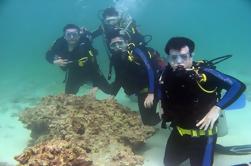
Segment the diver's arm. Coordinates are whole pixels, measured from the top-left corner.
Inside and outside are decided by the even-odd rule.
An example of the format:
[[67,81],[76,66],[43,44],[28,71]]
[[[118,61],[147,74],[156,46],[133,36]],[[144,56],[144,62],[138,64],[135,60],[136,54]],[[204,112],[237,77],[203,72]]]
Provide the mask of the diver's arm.
[[167,100],[168,102],[167,98],[166,89],[165,74],[169,74],[166,72],[166,68],[162,73],[159,79],[159,81],[158,85],[160,93],[159,95],[161,103],[161,107],[162,107],[164,112],[167,111]]
[[54,59],[55,60],[56,56],[55,49],[54,51],[53,46],[51,49],[47,51],[46,55],[46,59],[49,63],[53,64]]
[[[153,95],[155,88],[154,90],[154,86],[155,78],[153,69],[149,62],[149,61],[146,56],[143,52],[143,51],[138,48],[136,48],[137,54],[142,60],[144,63],[145,67],[147,71],[148,77],[148,93],[152,93]],[[137,50],[138,49],[140,50]]]
[[164,70],[161,75],[159,80],[160,96],[160,100],[161,104],[160,105],[162,109],[163,113],[162,112],[161,117],[162,121],[163,119],[162,128],[166,128],[165,122],[169,122],[173,120],[173,115],[172,111],[168,110],[168,97],[166,92],[167,83],[165,79],[165,75],[169,74],[168,73],[167,70]]
[[216,70],[207,68],[203,70],[208,73],[216,79],[216,80],[219,84],[219,86],[226,90],[226,92],[222,98],[217,102],[216,106],[221,107],[219,108],[224,109],[230,105],[236,100],[239,98],[246,88],[246,85],[237,79],[233,77],[222,73]]
[[218,88],[222,89],[226,89],[226,93],[224,95],[209,111],[196,125],[198,127],[206,131],[208,128],[213,129],[215,123],[219,117],[221,111],[230,105],[237,99],[238,99],[245,89],[245,85],[240,81],[230,76],[224,74],[220,72],[213,69],[207,68],[203,69],[206,74],[212,81],[216,86]]
[[80,42],[84,42],[85,44],[85,42],[92,43],[93,39],[93,33],[86,29],[87,28],[82,28],[81,33],[81,35]]
[[150,63],[149,62],[149,58],[148,60],[146,56],[139,48],[135,48],[135,50],[138,56],[140,57],[144,64],[147,71],[148,77],[148,93],[146,99],[145,97],[144,106],[145,108],[149,108],[152,107],[154,99],[154,89],[155,91],[154,87],[155,79],[153,69]]
[[55,59],[59,58],[59,54],[58,56],[60,49],[62,49],[62,44],[63,46],[62,41],[63,43],[62,38],[60,38],[56,40],[51,47],[47,52],[46,55],[46,59],[49,63],[53,64]]
[[94,39],[99,36],[103,34],[103,29],[101,25],[98,27],[98,29],[93,32],[92,33],[92,38]]

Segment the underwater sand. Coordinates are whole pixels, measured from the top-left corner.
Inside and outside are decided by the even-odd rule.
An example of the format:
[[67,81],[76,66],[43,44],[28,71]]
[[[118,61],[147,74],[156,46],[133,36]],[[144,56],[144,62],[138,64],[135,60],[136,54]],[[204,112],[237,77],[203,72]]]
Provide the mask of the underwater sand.
[[[163,54],[163,47],[167,39],[172,36],[183,35],[193,38],[198,44],[198,49],[196,54],[198,59],[204,58],[208,59],[227,54],[233,54],[234,56],[231,61],[227,61],[218,66],[225,65],[224,71],[231,75],[236,76],[251,88],[250,70],[249,57],[251,53],[250,48],[250,1],[239,1],[233,0],[217,1],[217,6],[214,1],[185,1],[181,4],[180,1],[158,1],[138,0],[145,3],[134,5],[135,0],[124,1],[124,0],[91,1],[79,0],[72,4],[72,1],[54,0],[56,1],[16,1],[0,0],[1,18],[1,61],[0,102],[0,166],[5,162],[15,164],[14,156],[22,152],[28,142],[30,131],[25,129],[14,115],[26,107],[35,104],[43,96],[50,94],[57,94],[64,91],[62,81],[64,76],[57,73],[54,67],[50,66],[44,59],[44,54],[53,40],[60,34],[62,26],[68,22],[75,23],[83,25],[92,30],[97,27],[100,23],[97,17],[98,10],[108,6],[114,2],[122,2],[121,6],[129,7],[138,24],[140,25],[139,29],[145,34],[149,34],[153,35],[152,46],[158,50]],[[229,131],[229,135],[218,139],[219,143],[225,145],[251,144],[250,120],[251,118],[251,90],[246,93],[248,101],[247,106],[240,110],[226,112]],[[168,135],[168,130],[161,130],[148,140],[143,154],[145,157],[145,166],[162,166],[165,145]],[[251,161],[251,155],[239,156],[232,156],[216,155],[215,160],[215,166],[222,166],[241,163],[247,161]],[[116,98],[122,103],[137,111],[137,104],[132,102],[122,92]],[[159,17],[164,19],[159,27]],[[101,66],[108,66],[102,60]],[[98,98],[106,97],[101,93]],[[58,19],[58,15],[60,15],[63,19]],[[30,47],[27,47],[26,43],[30,43]],[[177,13],[176,6],[180,8]],[[40,78],[40,75],[47,75],[44,77]],[[29,63],[34,62],[34,67]],[[55,12],[47,12],[52,9]],[[243,72],[243,76],[238,74]],[[84,88],[81,93],[85,92]],[[139,6],[140,10],[136,7]]]
[[[34,90],[30,84],[30,88],[20,85],[19,91],[16,88],[15,93],[21,92],[26,94],[19,98],[17,96],[13,99],[14,94],[9,91],[5,98],[1,100],[0,113],[1,113],[0,118],[0,166],[2,161],[4,162],[15,165],[16,163],[13,157],[21,153],[26,146],[30,138],[30,131],[24,128],[23,124],[19,122],[16,113],[22,110],[27,106],[31,106],[37,103],[41,97],[47,94],[51,94],[51,86],[49,86],[34,91]],[[250,122],[251,116],[251,102],[247,102],[246,107],[239,110],[226,111],[226,114],[229,131],[228,135],[218,139],[218,143],[226,146],[247,144],[251,144]],[[161,166],[163,165],[162,161],[164,156],[165,145],[170,132],[169,130],[160,129],[157,125],[158,130],[156,134],[152,137],[148,139],[145,146],[143,147],[140,153],[144,156],[145,160],[144,166]],[[224,155],[220,155],[216,154],[215,159],[214,166],[227,166],[251,161],[251,155],[236,156]],[[116,98],[119,102],[129,107],[134,111],[137,111],[137,104],[134,98],[128,98],[121,90]],[[109,96],[98,90],[97,97],[99,99],[103,99]],[[89,86],[84,86],[77,95],[81,95],[87,93]],[[189,165],[187,160],[183,165]],[[60,86],[59,89],[63,89]]]

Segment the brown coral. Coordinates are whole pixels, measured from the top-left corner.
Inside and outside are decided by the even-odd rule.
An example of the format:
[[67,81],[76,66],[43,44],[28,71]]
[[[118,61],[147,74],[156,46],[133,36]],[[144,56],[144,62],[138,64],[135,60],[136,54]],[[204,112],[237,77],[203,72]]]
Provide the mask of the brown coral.
[[70,143],[64,140],[55,139],[51,139],[53,140],[43,142],[43,143],[38,144],[33,147],[27,149],[24,153],[19,156],[15,157],[16,160],[20,162],[20,164],[25,165],[34,165],[42,166],[40,165],[53,166],[62,166],[60,165],[75,166],[80,165],[85,166],[89,166],[93,165],[91,160],[85,152],[85,151],[80,148],[79,149],[75,149]]
[[144,144],[146,139],[153,135],[154,129],[151,127],[143,125],[139,117],[138,113],[130,111],[129,109],[119,104],[114,100],[97,100],[91,96],[59,95],[61,96],[50,96],[43,98],[41,102],[36,107],[27,109],[20,114],[20,120],[28,126],[26,127],[32,130],[33,146],[29,148],[22,154],[15,158],[22,165],[34,165],[38,164],[43,165],[75,165],[73,166],[105,165],[118,166],[127,165],[131,166],[143,164],[143,159],[140,155],[135,155],[132,148]]

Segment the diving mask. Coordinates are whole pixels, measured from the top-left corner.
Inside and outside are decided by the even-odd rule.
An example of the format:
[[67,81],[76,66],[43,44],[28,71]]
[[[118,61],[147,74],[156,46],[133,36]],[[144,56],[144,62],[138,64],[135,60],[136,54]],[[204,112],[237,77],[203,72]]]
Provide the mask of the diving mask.
[[119,51],[126,51],[127,50],[127,46],[128,46],[126,41],[122,40],[117,40],[115,41],[110,43],[110,45],[109,45],[111,50],[116,51],[114,52]]
[[188,53],[186,54],[173,54],[169,55],[169,62],[172,64],[182,64],[186,62],[190,57],[190,54]]
[[64,36],[66,40],[75,40],[79,38],[79,32],[77,31],[66,31]]
[[108,16],[110,17],[106,17],[104,21],[105,24],[110,25],[116,25],[119,21],[120,17],[118,16]]

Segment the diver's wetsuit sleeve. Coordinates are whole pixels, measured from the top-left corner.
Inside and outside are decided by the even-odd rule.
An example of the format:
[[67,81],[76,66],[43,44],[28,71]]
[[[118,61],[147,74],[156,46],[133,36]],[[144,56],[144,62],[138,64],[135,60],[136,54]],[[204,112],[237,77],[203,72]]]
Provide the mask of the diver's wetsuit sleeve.
[[167,111],[167,96],[165,92],[166,92],[165,86],[166,88],[165,79],[165,74],[167,74],[166,70],[164,70],[160,76],[158,86],[160,95],[159,95],[161,103],[161,107],[163,108],[164,112]]
[[62,44],[62,38],[60,38],[56,40],[53,44],[51,48],[47,51],[46,55],[46,59],[49,63],[53,64],[53,62],[58,53],[59,53],[60,49],[62,49],[63,42]]
[[160,97],[161,108],[163,109],[163,112],[162,116],[163,122],[168,122],[172,121],[173,117],[173,115],[172,111],[168,110],[168,97],[166,93],[166,90],[167,84],[166,80],[165,75],[169,74],[168,73],[166,69],[163,73],[162,71],[161,77],[160,75],[159,83]]
[[137,55],[141,58],[146,68],[148,76],[148,93],[154,93],[154,84],[155,80],[154,73],[153,69],[150,63],[149,62],[149,61],[143,52],[138,48],[136,48],[135,51],[137,51]]
[[96,29],[93,33],[92,31],[92,37],[93,39],[103,34],[103,29],[101,25],[100,25],[97,30]]
[[161,87],[160,93],[161,95],[160,96],[161,106],[165,113],[167,110],[167,104],[166,100],[167,102],[167,97],[165,93],[165,89],[164,91]]
[[237,99],[239,98],[246,88],[245,84],[240,81],[237,79],[213,69],[206,68],[202,71],[206,72],[206,74],[214,78],[211,79],[215,79],[217,87],[220,88],[225,89],[226,91],[226,92],[222,98],[218,101],[216,105],[222,109],[224,109],[230,105]]

